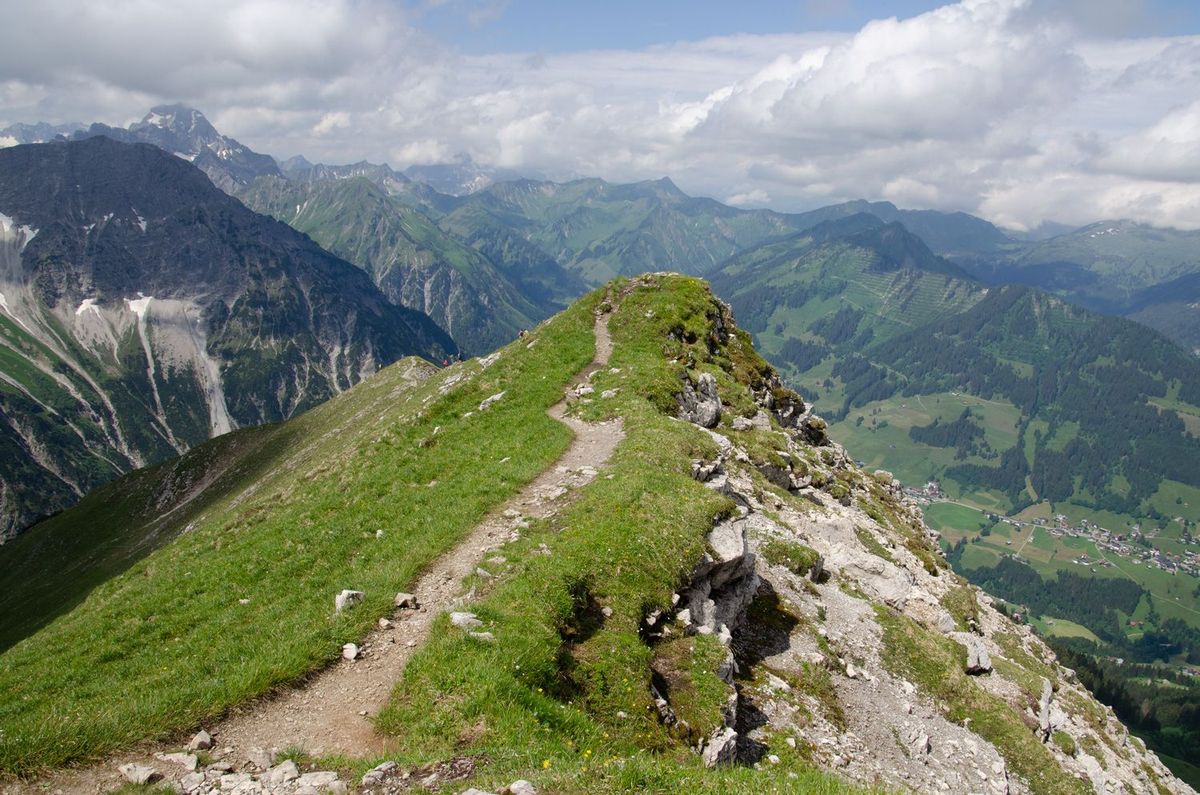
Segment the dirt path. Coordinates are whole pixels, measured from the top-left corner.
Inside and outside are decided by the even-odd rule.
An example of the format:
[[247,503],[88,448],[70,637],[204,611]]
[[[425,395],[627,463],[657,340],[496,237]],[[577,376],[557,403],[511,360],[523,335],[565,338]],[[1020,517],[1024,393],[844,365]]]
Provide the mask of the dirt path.
[[[392,626],[374,629],[360,644],[360,657],[353,661],[342,659],[297,686],[268,698],[246,704],[215,725],[208,726],[222,760],[244,770],[251,750],[301,746],[311,755],[340,754],[357,757],[377,756],[388,752],[391,739],[375,733],[372,719],[384,706],[412,653],[427,639],[432,622],[441,613],[467,602],[461,581],[481,566],[488,567],[487,555],[512,539],[525,518],[545,518],[557,512],[572,492],[594,479],[624,436],[621,419],[591,424],[566,415],[566,397],[548,410],[548,414],[573,430],[576,436],[560,459],[512,498],[493,510],[460,544],[435,562],[411,587],[420,609],[397,609],[389,619]],[[122,783],[115,767],[131,760],[173,775],[179,772],[153,754],[180,750],[159,746],[121,754],[96,767],[60,771],[44,781],[14,787],[6,792],[100,793],[109,791]],[[606,363],[613,348],[607,325],[608,314],[595,318],[595,359],[569,385],[568,392]]]

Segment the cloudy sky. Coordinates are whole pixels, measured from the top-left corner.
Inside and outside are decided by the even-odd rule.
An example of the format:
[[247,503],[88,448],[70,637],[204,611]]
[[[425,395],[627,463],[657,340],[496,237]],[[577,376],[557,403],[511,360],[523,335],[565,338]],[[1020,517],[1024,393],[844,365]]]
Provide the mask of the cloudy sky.
[[967,210],[1009,227],[1028,228],[1047,220],[1075,224],[1122,216],[1158,225],[1200,228],[1200,10],[1192,0],[969,0],[947,5],[921,0],[755,0],[617,0],[589,3],[554,0],[66,0],[0,0],[0,125],[41,120],[129,124],[157,102],[181,101],[199,108],[222,130],[261,152],[337,163],[365,158],[399,167],[468,153],[480,162],[559,178],[588,174],[622,181],[670,176],[686,191],[745,206],[803,209],[852,198],[884,198],[906,207]]

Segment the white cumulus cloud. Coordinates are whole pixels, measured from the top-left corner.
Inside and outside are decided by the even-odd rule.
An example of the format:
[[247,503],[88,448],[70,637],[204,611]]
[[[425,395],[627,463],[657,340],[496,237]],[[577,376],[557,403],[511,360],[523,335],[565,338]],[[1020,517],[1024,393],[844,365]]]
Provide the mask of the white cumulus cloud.
[[[367,158],[399,165],[448,159],[462,151],[485,163],[557,176],[598,175],[615,181],[671,176],[683,189],[745,205],[800,209],[851,198],[887,198],[905,206],[967,210],[1011,226],[1031,227],[1047,219],[1076,224],[1113,216],[1197,229],[1200,216],[1200,37],[1120,37],[1123,3],[1067,0],[964,0],[909,19],[875,19],[856,32],[730,36],[623,51],[463,55],[420,31],[420,19],[389,0],[119,0],[101,4],[70,0],[44,0],[38,3],[7,3],[0,33],[0,122],[92,120],[127,124],[157,102],[182,100],[203,109],[218,127],[259,151],[337,163]],[[468,7],[494,14],[503,5],[485,1]]]

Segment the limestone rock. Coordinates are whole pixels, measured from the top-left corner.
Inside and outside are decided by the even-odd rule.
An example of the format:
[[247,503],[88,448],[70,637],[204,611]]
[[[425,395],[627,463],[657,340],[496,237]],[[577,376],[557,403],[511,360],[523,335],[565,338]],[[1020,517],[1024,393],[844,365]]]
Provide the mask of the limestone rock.
[[500,791],[500,795],[537,795],[537,789],[532,783],[523,779],[515,781]]
[[204,774],[199,772],[193,772],[184,776],[180,781],[180,788],[185,795],[190,795],[200,790],[204,787],[206,782]]
[[324,790],[328,790],[334,783],[338,781],[338,776],[337,772],[331,771],[319,771],[302,774],[296,782],[296,787],[312,787],[319,791]]
[[248,773],[231,773],[220,776],[220,789],[228,791],[232,790],[236,790],[249,784],[254,781],[253,777]]
[[335,596],[335,612],[340,613],[349,608],[363,601],[365,594],[360,591],[345,589]]
[[353,661],[357,659],[360,654],[360,649],[355,643],[346,643],[342,648],[342,657],[349,661]]
[[965,670],[969,675],[981,675],[992,671],[992,664],[987,650],[980,638],[960,632],[957,638],[967,646],[968,658]]
[[713,428],[719,423],[721,414],[721,405],[715,378],[711,373],[701,373],[694,386],[685,375],[683,391],[680,397],[680,417],[686,421],[693,422],[705,428]]
[[478,408],[481,412],[486,410],[491,406],[503,398],[507,391],[502,391],[487,398],[480,403]]
[[189,771],[195,771],[198,766],[198,758],[195,754],[187,753],[166,753],[155,755],[159,760],[178,765]]
[[1047,679],[1043,677],[1038,712],[1039,732],[1043,741],[1048,740],[1052,732],[1051,707],[1051,702],[1053,691],[1051,682]]
[[383,782],[389,773],[397,768],[397,763],[393,761],[386,761],[367,772],[363,777],[361,783],[363,787],[377,786]]
[[136,785],[144,785],[161,777],[159,773],[153,768],[133,763],[129,763],[120,766],[118,770],[127,781]]
[[926,732],[919,732],[911,739],[910,747],[914,754],[919,755],[923,755],[931,753],[932,749],[931,737]]
[[702,758],[707,768],[714,768],[718,766],[731,764],[735,761],[738,735],[734,729],[725,727],[715,732],[707,742],[702,753]]
[[213,739],[209,733],[204,730],[200,730],[193,737],[187,745],[187,750],[193,751],[198,750],[209,750],[214,746]]
[[259,770],[269,770],[275,763],[277,753],[275,749],[267,749],[255,747],[250,750],[247,756],[247,760]]
[[398,592],[395,597],[394,603],[396,607],[404,609],[415,609],[419,606],[415,595],[407,592]]
[[467,612],[452,612],[450,615],[450,621],[452,625],[460,629],[469,630],[482,626],[483,622],[473,613]]
[[286,760],[269,771],[266,777],[269,784],[277,786],[299,779],[301,774],[297,765],[294,760]]

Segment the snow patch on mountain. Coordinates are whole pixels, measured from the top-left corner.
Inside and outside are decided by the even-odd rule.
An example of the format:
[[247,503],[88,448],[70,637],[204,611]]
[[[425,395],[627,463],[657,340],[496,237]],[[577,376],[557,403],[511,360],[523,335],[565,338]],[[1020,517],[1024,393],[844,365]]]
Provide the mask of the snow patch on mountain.
[[18,247],[18,252],[22,251],[36,236],[40,230],[29,226],[19,224],[12,218],[0,212],[0,241],[15,243]]
[[138,293],[139,299],[125,299],[130,310],[138,316],[139,321],[143,321],[153,299],[152,297],[145,296],[140,290]]

